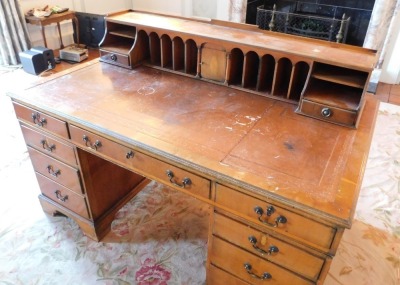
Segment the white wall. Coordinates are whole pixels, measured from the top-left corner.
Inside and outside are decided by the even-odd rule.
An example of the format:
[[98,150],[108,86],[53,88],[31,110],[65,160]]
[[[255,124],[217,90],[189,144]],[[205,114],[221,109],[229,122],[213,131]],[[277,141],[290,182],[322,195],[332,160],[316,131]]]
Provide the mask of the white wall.
[[170,0],[166,1],[158,0],[132,0],[132,7],[134,10],[138,10],[154,12],[175,15],[183,15],[185,16],[190,13],[191,7],[191,1],[179,0]]
[[[104,14],[121,10],[131,9],[132,4],[132,0],[114,0],[110,1],[88,0],[54,0],[50,1],[42,0],[20,0],[21,9],[22,9],[24,13],[33,8],[42,8],[51,3],[52,6],[58,5],[57,6],[69,8],[70,10],[98,14]],[[60,47],[60,43],[56,23],[45,27],[45,31],[48,49],[57,49]],[[73,29],[71,21],[65,21],[61,23],[61,29],[64,46],[69,45],[73,43]],[[43,40],[39,26],[36,26],[28,24],[28,29],[32,46],[44,46]]]
[[[229,0],[167,0],[114,0],[110,1],[88,0],[52,0],[50,5],[57,5],[61,7],[65,7],[75,11],[92,13],[97,14],[105,14],[122,10],[130,9],[154,12],[189,17],[211,18],[225,20],[229,20]],[[59,43],[58,32],[55,24],[45,27],[45,31],[48,48],[55,49],[59,48]],[[61,28],[63,40],[65,46],[69,45],[73,43],[73,29],[70,21],[61,22]],[[49,1],[43,0],[20,0],[21,7],[24,13],[33,8],[42,8],[49,4]],[[44,46],[44,44],[39,26],[28,25],[32,46]]]
[[380,77],[379,81],[390,84],[400,84],[400,8],[395,14],[392,23],[391,31],[393,31],[393,35],[390,39],[390,42],[387,43],[387,49],[383,63]]

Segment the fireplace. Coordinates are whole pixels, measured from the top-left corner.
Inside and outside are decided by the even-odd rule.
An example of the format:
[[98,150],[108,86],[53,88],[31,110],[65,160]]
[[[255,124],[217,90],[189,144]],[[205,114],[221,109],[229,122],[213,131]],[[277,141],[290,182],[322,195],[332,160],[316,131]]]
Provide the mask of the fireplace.
[[247,6],[246,23],[252,24],[256,24],[262,29],[264,29],[322,39],[331,41],[335,41],[358,46],[363,46],[375,0],[354,0],[350,1],[338,0],[303,0],[299,1],[287,0],[248,0]]

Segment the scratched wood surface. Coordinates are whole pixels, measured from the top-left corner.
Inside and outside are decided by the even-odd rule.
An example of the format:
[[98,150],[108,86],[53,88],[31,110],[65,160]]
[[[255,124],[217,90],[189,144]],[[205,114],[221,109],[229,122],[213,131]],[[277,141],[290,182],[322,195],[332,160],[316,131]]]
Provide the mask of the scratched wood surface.
[[316,213],[332,222],[345,226],[350,225],[366,161],[377,108],[377,101],[368,96],[364,112],[358,129],[354,130],[326,123],[293,113],[296,106],[191,78],[144,67],[129,70],[103,63],[93,62],[26,91],[10,93],[13,98],[65,118],[71,123],[102,133],[121,143],[134,146],[143,151],[184,166],[191,170],[233,185],[275,199],[311,213]]

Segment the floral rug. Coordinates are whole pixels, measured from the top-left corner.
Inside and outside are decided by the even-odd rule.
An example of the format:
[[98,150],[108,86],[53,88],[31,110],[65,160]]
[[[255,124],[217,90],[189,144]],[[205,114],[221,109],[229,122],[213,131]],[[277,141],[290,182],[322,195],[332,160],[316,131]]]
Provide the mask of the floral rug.
[[[37,198],[39,190],[19,127],[15,119],[9,98],[0,93],[0,119],[3,123],[0,144],[0,189],[2,196],[0,203],[0,284],[43,284],[84,284],[140,284],[165,284],[180,285],[205,284],[209,206],[188,196],[153,182],[119,211],[113,223],[111,232],[99,244],[84,236],[77,225],[72,220],[61,217],[51,217],[43,213]],[[325,283],[329,285],[348,285],[377,284],[400,285],[400,203],[399,199],[400,155],[400,107],[382,103],[380,109],[377,124],[355,219],[352,230],[346,230]]]

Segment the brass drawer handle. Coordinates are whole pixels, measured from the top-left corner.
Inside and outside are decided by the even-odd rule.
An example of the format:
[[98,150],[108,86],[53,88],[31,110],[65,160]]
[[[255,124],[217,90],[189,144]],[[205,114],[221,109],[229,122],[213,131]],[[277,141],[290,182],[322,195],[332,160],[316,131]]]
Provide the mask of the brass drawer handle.
[[126,153],[126,158],[129,159],[134,157],[134,152],[131,150]]
[[265,272],[260,276],[259,276],[252,272],[252,265],[249,263],[244,263],[244,267],[246,271],[251,277],[261,280],[267,280],[272,278],[272,275],[270,273],[266,272]]
[[117,61],[117,56],[115,54],[111,54],[110,57],[111,60],[113,61]]
[[326,118],[330,117],[330,115],[331,117],[333,113],[331,109],[326,107],[327,108],[323,108],[321,111],[321,115]]
[[192,183],[190,179],[190,178],[185,177],[182,181],[181,184],[177,183],[174,179],[174,175],[172,171],[171,170],[167,170],[166,173],[169,178],[169,180],[173,185],[181,188],[185,188],[187,184],[188,185],[191,185]]
[[87,135],[83,135],[83,137],[82,138],[85,143],[86,146],[96,151],[102,146],[102,145],[101,141],[97,140],[96,139],[95,143],[91,144],[89,137]]
[[262,217],[264,213],[263,209],[259,206],[256,206],[254,209],[255,212],[258,216],[258,220],[264,224],[269,226],[272,227],[277,227],[280,225],[278,224],[283,224],[287,223],[287,219],[286,217],[281,215],[279,216],[275,219],[275,223],[272,223],[268,222],[269,217],[275,212],[275,208],[273,206],[269,206],[266,210],[266,214],[267,218],[266,220],[262,219]]
[[252,244],[253,248],[263,255],[268,255],[277,254],[279,252],[279,248],[273,245],[270,246],[268,251],[266,251],[257,246],[257,241],[256,237],[252,236],[249,236],[248,239],[251,244]]
[[54,170],[52,165],[48,165],[47,168],[48,173],[55,177],[58,177],[61,173],[62,172],[58,169],[59,170]]
[[39,126],[42,127],[47,123],[47,122],[46,118],[40,118],[40,114],[38,112],[36,113],[32,113],[32,117],[33,123],[34,123]]
[[57,190],[54,192],[58,200],[60,200],[62,202],[66,202],[67,198],[68,200],[68,195],[62,196],[61,191],[59,190]]
[[50,152],[52,152],[56,147],[56,145],[55,144],[49,145],[47,141],[44,139],[43,139],[39,142],[42,144],[42,148]]

